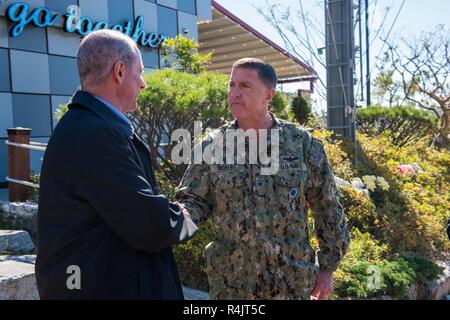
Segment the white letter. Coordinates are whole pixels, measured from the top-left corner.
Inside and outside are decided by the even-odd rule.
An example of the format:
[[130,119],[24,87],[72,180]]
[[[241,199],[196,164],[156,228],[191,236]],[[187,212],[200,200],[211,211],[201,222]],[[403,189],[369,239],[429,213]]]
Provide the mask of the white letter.
[[[173,131],[171,137],[171,141],[178,141],[178,144],[172,149],[171,154],[171,159],[173,163],[177,165],[182,164],[189,164],[191,159],[191,136],[189,131],[185,129],[177,129]],[[180,138],[183,140],[180,142]]]
[[271,148],[270,163],[267,154],[267,138],[265,134],[265,139],[260,138],[259,144],[260,150],[259,157],[260,155],[260,160],[262,164],[267,164],[271,163],[269,167],[261,167],[261,175],[271,175],[276,174],[279,170],[279,129],[271,129]]
[[67,268],[66,274],[71,274],[73,275],[69,276],[66,282],[67,288],[70,290],[76,289],[79,290],[81,289],[81,271],[79,266],[75,265],[72,265]]

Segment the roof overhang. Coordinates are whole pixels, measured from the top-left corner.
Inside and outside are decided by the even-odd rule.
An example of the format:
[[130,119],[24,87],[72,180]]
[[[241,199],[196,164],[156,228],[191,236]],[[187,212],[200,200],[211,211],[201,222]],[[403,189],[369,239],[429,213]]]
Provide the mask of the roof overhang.
[[240,58],[249,57],[258,58],[271,64],[274,68],[278,76],[280,83],[316,80],[316,71],[306,64],[279,46],[230,12],[213,0],[212,1],[213,20],[208,22],[202,22],[198,24],[199,38],[199,52],[204,53],[213,52],[211,63],[206,69],[207,71],[230,74],[233,63]]

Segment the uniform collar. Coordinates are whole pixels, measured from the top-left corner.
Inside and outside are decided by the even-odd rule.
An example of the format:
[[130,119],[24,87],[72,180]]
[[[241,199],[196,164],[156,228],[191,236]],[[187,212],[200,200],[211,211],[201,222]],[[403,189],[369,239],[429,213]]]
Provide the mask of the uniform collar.
[[[273,121],[272,127],[269,129],[278,129],[279,131],[279,142],[280,146],[284,144],[285,140],[284,135],[282,123],[280,121],[272,112],[269,112],[270,116],[272,117]],[[238,119],[234,119],[231,123],[230,127],[233,129],[239,129]],[[269,130],[268,137],[270,143],[270,132]]]

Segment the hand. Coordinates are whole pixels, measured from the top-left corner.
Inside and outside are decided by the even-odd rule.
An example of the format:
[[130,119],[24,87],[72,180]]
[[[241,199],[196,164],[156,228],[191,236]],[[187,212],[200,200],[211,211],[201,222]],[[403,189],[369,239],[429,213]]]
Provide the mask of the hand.
[[189,218],[190,220],[190,215],[188,210],[186,208],[182,208],[182,212],[185,218]]
[[316,280],[315,286],[312,290],[310,299],[313,300],[324,300],[328,298],[331,294],[333,287],[333,273],[330,271],[320,270]]
[[189,218],[190,220],[190,215],[188,210],[186,209],[184,204],[177,202],[174,203],[178,204],[185,218]]

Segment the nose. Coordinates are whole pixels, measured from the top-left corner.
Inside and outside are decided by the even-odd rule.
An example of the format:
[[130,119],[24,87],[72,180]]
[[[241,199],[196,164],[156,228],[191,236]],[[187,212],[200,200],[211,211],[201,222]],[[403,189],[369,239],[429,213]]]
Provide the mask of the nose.
[[147,88],[147,87],[146,83],[142,77],[141,76],[141,80],[140,89],[142,90],[146,88]]
[[234,98],[235,97],[240,97],[241,93],[240,89],[238,88],[240,87],[235,86],[234,87],[230,87],[229,92],[229,96]]

